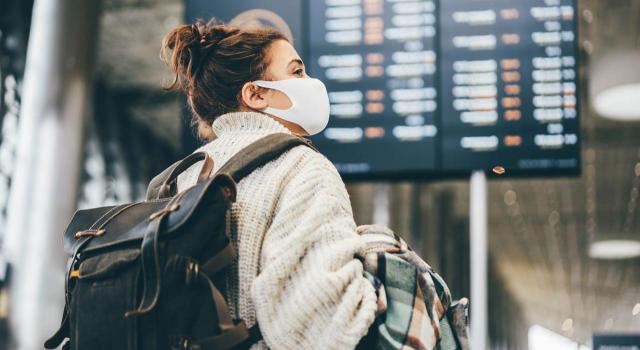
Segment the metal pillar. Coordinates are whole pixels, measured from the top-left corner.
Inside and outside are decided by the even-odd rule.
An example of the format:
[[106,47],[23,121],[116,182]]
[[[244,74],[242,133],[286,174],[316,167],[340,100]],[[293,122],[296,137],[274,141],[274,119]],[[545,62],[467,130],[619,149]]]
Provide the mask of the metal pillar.
[[424,214],[422,211],[422,190],[420,182],[415,182],[411,184],[411,197],[410,201],[411,205],[409,209],[411,213],[410,220],[410,228],[411,246],[418,252],[422,254],[424,236],[422,228],[422,218]]
[[372,220],[374,224],[378,224],[389,227],[390,222],[390,207],[389,203],[390,185],[385,183],[380,183],[375,185],[374,189],[373,204],[373,211]]
[[471,319],[470,324],[471,350],[487,350],[488,326],[488,242],[487,223],[488,219],[487,200],[487,185],[486,176],[483,171],[474,171],[471,176],[470,183],[470,261],[471,286],[470,305]]
[[14,349],[42,349],[44,339],[57,329],[62,311],[64,288],[64,258],[61,235],[76,207],[82,161],[84,121],[89,110],[89,101],[92,94],[92,72],[94,66],[100,8],[99,0],[35,0],[27,54],[20,119],[16,164],[9,202],[5,252],[15,268],[10,288],[10,318]]

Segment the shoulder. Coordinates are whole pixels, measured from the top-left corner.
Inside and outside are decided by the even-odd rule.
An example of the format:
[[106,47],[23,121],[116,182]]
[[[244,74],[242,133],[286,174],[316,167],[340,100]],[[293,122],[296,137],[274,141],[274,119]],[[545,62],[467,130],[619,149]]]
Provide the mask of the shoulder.
[[321,153],[309,147],[303,146],[298,146],[286,153],[283,157],[286,164],[291,164],[288,168],[281,184],[284,197],[295,196],[304,193],[315,196],[328,196],[340,202],[348,203],[349,196],[345,185],[334,164],[326,157]]
[[303,174],[321,176],[325,181],[327,177],[336,181],[343,182],[335,166],[326,156],[312,148],[302,145],[294,148],[287,152],[283,157],[289,157],[295,161],[296,165],[291,175],[299,175]]

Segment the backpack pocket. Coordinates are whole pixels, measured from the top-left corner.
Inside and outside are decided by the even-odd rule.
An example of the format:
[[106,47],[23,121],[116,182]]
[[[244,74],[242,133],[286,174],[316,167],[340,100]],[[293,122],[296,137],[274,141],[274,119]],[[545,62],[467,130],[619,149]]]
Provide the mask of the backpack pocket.
[[137,287],[140,270],[139,257],[140,249],[126,249],[103,254],[85,260],[79,265],[78,277],[71,292],[71,300],[70,315],[71,321],[70,337],[72,349],[132,349],[137,348],[136,332],[137,322],[135,318],[125,319],[124,314],[135,307],[139,292]]

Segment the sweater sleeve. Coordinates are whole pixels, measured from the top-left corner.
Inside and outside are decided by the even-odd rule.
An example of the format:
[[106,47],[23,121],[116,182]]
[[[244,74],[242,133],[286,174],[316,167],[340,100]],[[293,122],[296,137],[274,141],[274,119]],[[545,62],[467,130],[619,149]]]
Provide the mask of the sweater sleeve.
[[363,276],[363,265],[354,256],[365,248],[363,242],[357,234],[347,191],[334,166],[324,156],[310,151],[285,182],[270,226],[265,236],[261,254],[261,270],[252,286],[252,296],[263,337],[270,349],[354,349],[373,321],[376,308],[376,296],[373,287]]

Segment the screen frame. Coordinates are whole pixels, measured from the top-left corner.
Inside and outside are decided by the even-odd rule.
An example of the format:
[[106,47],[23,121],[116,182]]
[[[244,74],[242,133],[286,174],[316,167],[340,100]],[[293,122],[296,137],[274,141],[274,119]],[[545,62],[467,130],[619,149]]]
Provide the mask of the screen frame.
[[[438,104],[437,118],[438,122],[438,134],[435,141],[436,170],[415,170],[377,171],[350,173],[340,172],[340,176],[347,182],[388,181],[392,182],[428,180],[433,181],[451,180],[468,178],[473,171],[483,171],[489,179],[516,178],[555,178],[562,177],[573,178],[582,176],[582,134],[581,125],[583,96],[582,96],[580,64],[582,60],[579,42],[579,21],[577,17],[579,13],[578,0],[571,0],[574,10],[573,29],[575,37],[573,44],[576,63],[575,67],[576,75],[575,81],[576,87],[576,125],[578,137],[576,145],[578,155],[576,168],[556,168],[530,169],[512,168],[501,174],[496,174],[490,169],[469,169],[459,170],[443,169],[442,162],[443,157],[441,136],[442,114],[440,110],[442,103],[442,93],[438,94],[437,100]],[[310,60],[311,51],[309,35],[310,31],[310,21],[303,21],[303,32],[301,36],[303,39],[301,56],[306,63]],[[435,40],[438,55],[442,53],[441,36],[441,30],[437,30]],[[442,69],[438,67],[435,78],[436,86],[438,91],[442,84]],[[308,14],[311,0],[302,0],[302,16]],[[447,0],[433,0],[436,6],[436,13],[440,19],[440,3]],[[438,56],[437,64],[441,64],[441,57]],[[440,26],[439,19],[436,26]]]

